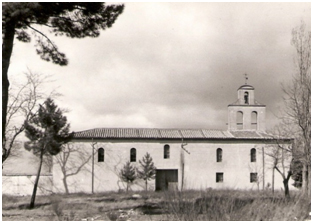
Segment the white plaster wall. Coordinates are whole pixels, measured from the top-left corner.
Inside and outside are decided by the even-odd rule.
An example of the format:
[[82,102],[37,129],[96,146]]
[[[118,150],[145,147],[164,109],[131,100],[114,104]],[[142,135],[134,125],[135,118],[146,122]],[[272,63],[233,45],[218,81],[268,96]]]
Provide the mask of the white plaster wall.
[[[31,175],[33,176],[2,176],[2,194],[5,194],[19,196],[31,195],[33,191],[34,184],[36,177],[36,176]],[[44,195],[51,194],[52,190],[52,176],[40,176],[39,182],[37,190],[37,195]]]
[[[181,188],[182,176],[182,170],[181,165],[183,156],[185,165],[184,178],[184,189],[201,189],[214,188],[218,189],[222,188],[263,190],[263,171],[262,146],[266,151],[270,148],[262,144],[242,142],[225,142],[221,141],[199,142],[190,142],[184,147],[191,153],[189,154],[181,149],[181,142],[177,141],[147,142],[97,142],[95,148],[104,148],[105,152],[105,157],[104,162],[98,162],[98,157],[96,152],[94,155],[94,192],[115,191],[126,188],[125,183],[121,182],[118,175],[122,167],[130,158],[130,148],[136,148],[137,152],[137,162],[131,164],[139,167],[139,160],[148,152],[149,152],[157,169],[178,169],[178,188]],[[70,193],[77,192],[82,192],[91,193],[92,189],[92,159],[91,159],[78,174],[68,177],[68,182]],[[55,164],[53,170],[54,192],[64,192],[64,187],[62,182],[63,176],[58,166]],[[272,176],[271,159],[265,155],[264,160],[264,186],[268,183],[272,184]],[[90,142],[77,142],[73,144],[90,155],[92,152],[92,147]],[[138,179],[131,187],[132,190],[144,190],[144,182]],[[275,171],[275,189],[279,189],[283,188],[282,179]],[[257,154],[257,162],[253,163],[250,162],[250,152],[251,148],[256,148]],[[216,149],[220,147],[223,151],[223,162],[216,162]],[[165,144],[170,145],[170,159],[164,159],[163,148]],[[216,172],[224,172],[224,183],[216,183]],[[250,183],[250,172],[257,172],[259,183]],[[155,190],[155,180],[149,181],[149,190]],[[70,162],[73,166],[77,161],[77,157],[73,156]],[[290,181],[290,189],[294,188],[292,187],[292,178]]]
[[237,112],[239,111],[243,112],[243,130],[254,130],[251,126],[251,115],[253,111],[257,112],[257,130],[260,131],[265,131],[266,129],[266,109],[265,107],[253,106],[228,106],[228,130],[232,131],[237,130]]

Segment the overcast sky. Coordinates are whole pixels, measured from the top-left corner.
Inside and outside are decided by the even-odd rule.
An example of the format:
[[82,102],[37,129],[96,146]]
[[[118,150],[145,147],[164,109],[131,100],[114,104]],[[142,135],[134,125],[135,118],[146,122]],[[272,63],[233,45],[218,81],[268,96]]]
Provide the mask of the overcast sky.
[[48,91],[55,87],[63,96],[55,101],[60,107],[69,109],[67,116],[73,131],[78,131],[101,127],[192,128],[227,129],[227,106],[237,100],[237,88],[245,83],[244,72],[249,76],[248,84],[255,86],[255,99],[267,106],[267,127],[270,128],[277,121],[276,115],[282,102],[281,83],[289,80],[295,71],[293,59],[296,52],[291,44],[291,32],[293,28],[300,25],[301,19],[311,28],[311,3],[125,3],[125,9],[111,29],[104,30],[98,38],[72,39],[61,37],[52,38],[60,50],[66,54],[69,59],[69,66],[61,67],[41,60],[35,53],[34,42],[26,44],[15,41],[8,78],[20,79],[28,68],[34,72],[52,75],[55,82],[45,89]]

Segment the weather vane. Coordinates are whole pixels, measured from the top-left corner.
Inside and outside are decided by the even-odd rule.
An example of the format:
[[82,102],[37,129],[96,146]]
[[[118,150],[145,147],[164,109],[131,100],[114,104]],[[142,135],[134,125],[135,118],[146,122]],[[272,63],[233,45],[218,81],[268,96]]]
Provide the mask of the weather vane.
[[248,79],[248,75],[246,73],[244,74],[245,78],[245,84],[247,84]]

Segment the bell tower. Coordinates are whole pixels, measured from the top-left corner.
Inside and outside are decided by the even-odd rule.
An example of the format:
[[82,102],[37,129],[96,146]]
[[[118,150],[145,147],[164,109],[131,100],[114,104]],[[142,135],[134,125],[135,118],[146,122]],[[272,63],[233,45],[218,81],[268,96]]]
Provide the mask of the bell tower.
[[[254,87],[250,85],[246,83],[238,88],[237,93],[237,97],[238,97],[237,101],[229,105],[228,106],[228,131],[266,131],[265,120],[266,110],[266,106],[259,103],[255,100],[254,91]],[[246,79],[247,82],[247,76]]]

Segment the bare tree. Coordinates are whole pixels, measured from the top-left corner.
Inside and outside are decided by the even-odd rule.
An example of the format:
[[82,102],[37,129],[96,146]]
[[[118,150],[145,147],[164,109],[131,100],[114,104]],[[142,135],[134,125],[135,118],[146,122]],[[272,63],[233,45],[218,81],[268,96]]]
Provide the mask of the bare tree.
[[303,166],[302,182],[303,194],[310,196],[311,192],[311,32],[306,30],[304,22],[302,22],[300,26],[293,29],[292,32],[292,37],[291,44],[295,47],[296,51],[295,63],[296,67],[296,72],[290,84],[283,87],[284,94],[285,108],[283,116],[283,122],[291,126],[290,132],[296,139],[297,144],[295,145],[295,149],[297,152],[298,158],[301,162]]
[[[273,175],[274,177],[274,170],[276,170],[281,176],[283,180],[284,190],[286,199],[290,197],[289,188],[289,182],[290,178],[292,175],[292,171],[291,167],[292,163],[292,152],[291,148],[287,148],[284,144],[277,143],[276,145],[271,147],[271,149],[266,149],[268,150],[264,153],[268,156],[271,157],[272,161]],[[274,187],[274,180],[273,178],[272,186]],[[272,188],[273,190],[274,192],[274,188]]]
[[78,146],[75,146],[71,143],[67,143],[63,148],[63,152],[58,154],[56,157],[56,162],[60,167],[63,177],[62,181],[64,186],[65,191],[66,195],[70,193],[67,179],[72,176],[76,175],[81,172],[85,165],[88,164],[93,155]]
[[14,86],[10,88],[9,100],[7,112],[6,131],[4,135],[4,138],[2,150],[2,165],[11,155],[16,156],[15,150],[17,150],[19,141],[18,142],[18,137],[24,130],[24,120],[28,121],[32,116],[34,110],[38,108],[38,102],[45,99],[46,97],[50,97],[55,98],[58,94],[53,91],[47,95],[41,91],[43,88],[45,83],[48,83],[50,76],[46,76],[41,74],[35,73],[29,70],[25,73],[25,81],[22,83],[18,83],[11,85]]

